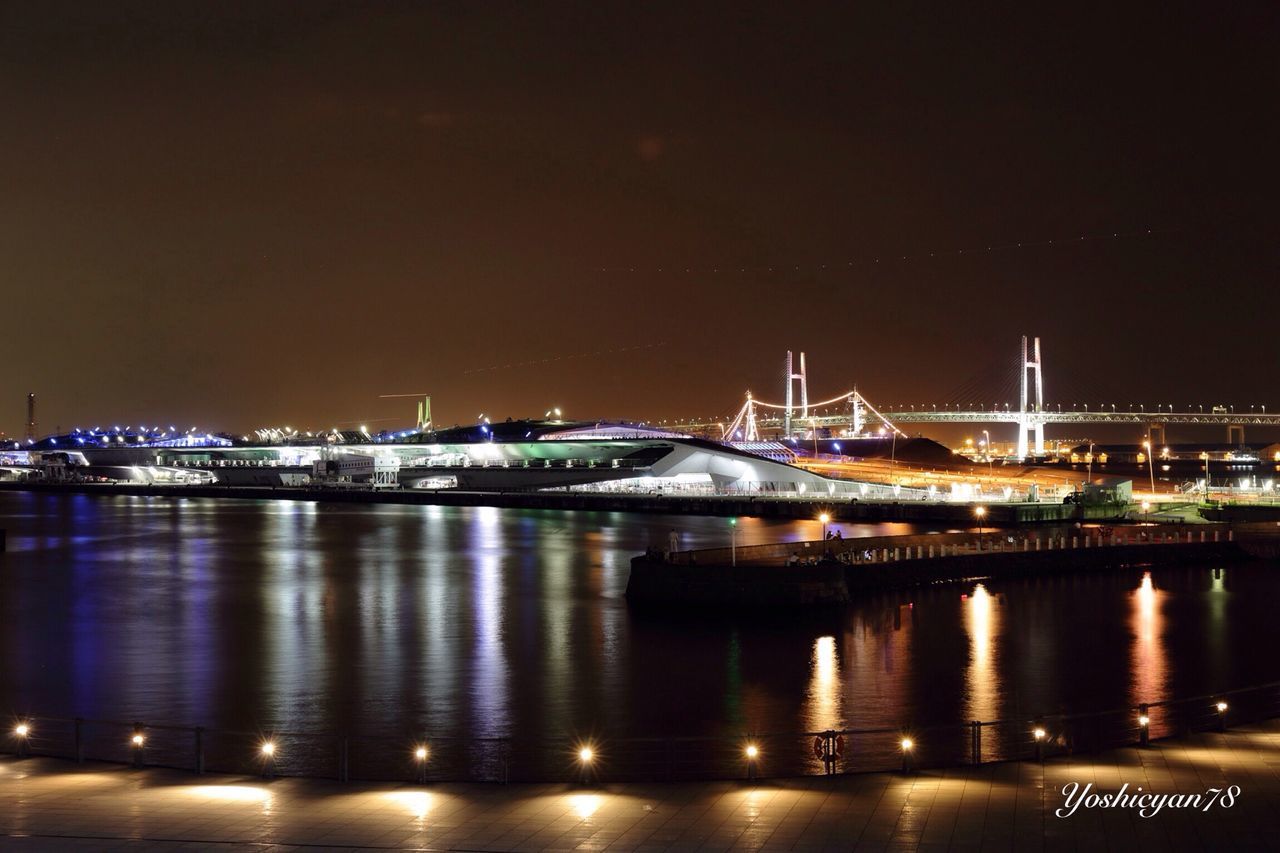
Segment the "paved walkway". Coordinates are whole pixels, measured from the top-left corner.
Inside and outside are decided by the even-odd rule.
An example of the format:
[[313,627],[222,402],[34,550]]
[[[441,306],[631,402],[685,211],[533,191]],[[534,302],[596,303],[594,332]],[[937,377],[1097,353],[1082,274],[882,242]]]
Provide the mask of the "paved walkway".
[[[1280,722],[1073,759],[998,764],[911,775],[879,774],[788,780],[749,785],[730,783],[623,785],[584,790],[555,785],[349,785],[313,780],[213,776],[108,765],[80,765],[53,759],[0,759],[0,850],[360,850],[405,849],[466,851],[993,850],[1054,850],[1275,849],[1280,843]],[[1077,782],[1107,794],[1128,783],[1130,792],[1196,793],[1237,784],[1241,790],[1232,807],[1168,808],[1145,820],[1131,808],[1081,808],[1068,818],[1054,817],[1064,802],[1062,786]]]

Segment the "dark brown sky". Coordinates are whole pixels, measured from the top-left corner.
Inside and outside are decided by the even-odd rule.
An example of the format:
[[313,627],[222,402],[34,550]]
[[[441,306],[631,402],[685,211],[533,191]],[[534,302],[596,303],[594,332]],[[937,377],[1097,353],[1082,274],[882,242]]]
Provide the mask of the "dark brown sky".
[[[1029,15],[1019,3],[983,15],[938,4],[867,4],[862,11],[790,4],[534,3],[5,3],[0,6],[0,283],[5,319],[0,345],[0,429],[20,434],[27,390],[41,394],[41,427],[160,421],[236,429],[279,423],[316,425],[411,415],[411,406],[375,400],[380,393],[430,391],[441,421],[539,413],[556,403],[573,415],[641,418],[731,411],[746,388],[777,399],[783,350],[808,350],[815,395],[855,382],[875,400],[948,400],[1012,356],[1024,331],[1045,338],[1049,396],[1277,404],[1277,191],[1280,13],[1274,3],[1053,6]],[[467,374],[474,369],[662,342],[663,346]],[[1054,245],[955,255],[953,250],[1051,239]],[[1063,238],[1114,233],[1131,236],[1063,245]]]

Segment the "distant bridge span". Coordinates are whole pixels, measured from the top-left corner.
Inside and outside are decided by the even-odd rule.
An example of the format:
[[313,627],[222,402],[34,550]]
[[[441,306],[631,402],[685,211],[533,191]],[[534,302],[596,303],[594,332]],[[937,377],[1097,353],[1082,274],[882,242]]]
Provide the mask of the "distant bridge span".
[[[1009,410],[970,411],[941,410],[884,411],[885,418],[898,423],[1020,423],[1027,420],[1032,423],[1061,424],[1190,424],[1232,426],[1280,426],[1280,414],[1251,412],[1241,413],[1098,411],[1074,411],[1060,410],[1025,413]],[[820,425],[826,420],[826,416],[818,419]],[[837,423],[841,418],[830,418]]]
[[[786,355],[784,404],[768,403],[748,393],[744,405],[730,422],[694,422],[670,424],[672,428],[714,434],[729,440],[757,441],[765,431],[791,436],[816,428],[839,429],[843,435],[866,435],[866,428],[878,420],[887,430],[903,435],[897,424],[979,424],[1008,423],[1017,425],[1017,456],[1045,455],[1044,428],[1046,424],[1139,425],[1145,427],[1150,442],[1164,444],[1166,425],[1195,425],[1226,426],[1229,441],[1244,442],[1244,426],[1280,426],[1280,413],[1268,413],[1265,408],[1237,412],[1222,406],[1211,406],[1209,411],[1175,411],[1158,406],[1156,411],[1065,409],[1044,403],[1042,358],[1039,337],[1032,342],[1023,336],[1020,363],[1020,398],[1018,407],[968,410],[890,407],[879,411],[855,389],[821,402],[810,402],[804,353],[800,354],[798,374],[794,369],[791,351]],[[798,406],[793,392],[796,379],[800,389]]]

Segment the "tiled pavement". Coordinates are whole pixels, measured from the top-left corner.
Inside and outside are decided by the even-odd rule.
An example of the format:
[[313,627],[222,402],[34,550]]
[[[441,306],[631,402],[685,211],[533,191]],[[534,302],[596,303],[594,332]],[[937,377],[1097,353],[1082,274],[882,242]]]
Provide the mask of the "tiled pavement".
[[[905,775],[887,773],[773,781],[750,786],[738,783],[608,785],[594,790],[554,785],[349,785],[313,780],[191,775],[185,772],[70,763],[52,759],[0,759],[0,849],[92,851],[117,850],[257,850],[286,851],[408,849],[469,851],[992,850],[1015,851],[1057,850],[1280,849],[1280,722],[1071,759],[997,764]],[[1158,793],[1198,793],[1235,784],[1243,791],[1232,808],[1167,809],[1145,820],[1132,809],[1081,809],[1066,819],[1053,814],[1063,804],[1062,787],[1070,782],[1093,783],[1099,792],[1115,792],[1124,783]]]

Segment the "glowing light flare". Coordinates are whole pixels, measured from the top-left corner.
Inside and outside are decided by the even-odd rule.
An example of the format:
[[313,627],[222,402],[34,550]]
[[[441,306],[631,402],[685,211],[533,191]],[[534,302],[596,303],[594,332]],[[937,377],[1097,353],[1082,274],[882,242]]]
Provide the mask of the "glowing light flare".
[[434,804],[434,800],[431,792],[419,791],[389,791],[382,795],[386,800],[402,808],[412,817],[418,820],[423,820],[431,810]]
[[180,790],[191,796],[203,799],[210,799],[236,803],[268,803],[272,796],[268,790],[256,787],[243,785],[201,785],[188,787]]
[[596,794],[577,794],[569,796],[570,806],[579,819],[584,820],[588,819],[595,814],[603,803],[603,798]]

